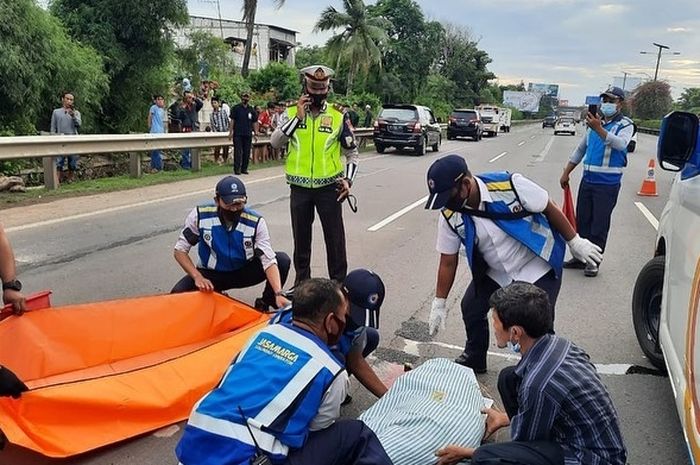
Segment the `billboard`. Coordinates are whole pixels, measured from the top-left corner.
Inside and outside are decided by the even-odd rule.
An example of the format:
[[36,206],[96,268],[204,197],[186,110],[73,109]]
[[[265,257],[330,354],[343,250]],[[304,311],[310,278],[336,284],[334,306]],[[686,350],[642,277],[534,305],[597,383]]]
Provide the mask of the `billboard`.
[[541,97],[541,94],[537,92],[506,91],[505,91],[503,93],[503,104],[517,109],[524,112],[531,112],[535,113],[539,111],[539,105]]
[[559,92],[559,85],[557,84],[532,83],[529,83],[528,87],[528,91],[535,92],[539,92],[543,94],[551,97],[558,98]]

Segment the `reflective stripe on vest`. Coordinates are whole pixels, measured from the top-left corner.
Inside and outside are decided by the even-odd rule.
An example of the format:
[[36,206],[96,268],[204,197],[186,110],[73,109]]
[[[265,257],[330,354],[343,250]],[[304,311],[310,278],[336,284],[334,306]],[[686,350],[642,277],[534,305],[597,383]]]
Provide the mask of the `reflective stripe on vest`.
[[[341,160],[341,146],[339,138],[343,127],[343,114],[331,105],[326,104],[326,108],[316,118],[306,114],[305,120],[298,125],[289,141],[287,161],[285,165],[286,180],[290,184],[310,188],[316,188],[333,184],[337,178],[343,176],[344,170]],[[289,118],[296,118],[297,107],[289,107],[287,113]]]
[[[561,234],[552,229],[545,215],[540,212],[524,218],[511,220],[491,220],[511,237],[517,240],[529,249],[536,255],[548,262],[559,277],[561,273],[565,251],[565,242]],[[512,183],[510,173],[506,172],[483,173],[478,176],[485,184],[492,198],[492,202],[486,202],[486,211],[502,213],[514,213],[522,211],[524,207],[518,199],[517,193]],[[473,255],[476,238],[476,229],[472,217],[467,214],[460,214],[448,209],[443,209],[442,214],[452,229],[460,238],[465,248],[466,254],[470,267],[473,267]]]
[[[589,129],[587,133],[587,148],[583,163],[584,170],[583,179],[588,182],[602,184],[620,184],[624,168],[627,164],[627,149],[621,150],[615,150],[609,145],[594,131]],[[614,135],[618,135],[624,129],[632,125],[632,121],[623,116],[619,117],[608,123],[603,126],[608,132]]]
[[199,267],[219,271],[235,271],[243,267],[246,263],[254,258],[255,254],[254,243],[257,226],[262,216],[251,210],[244,209],[235,228],[229,230],[221,223],[216,206],[210,205],[198,206],[198,227],[200,239],[198,249]]
[[253,337],[230,366],[217,387],[201,399],[194,408],[177,449],[178,459],[185,464],[218,464],[225,463],[246,464],[255,452],[254,443],[238,410],[239,405],[246,417],[248,424],[260,447],[273,458],[274,463],[282,462],[290,449],[303,446],[309,431],[309,426],[317,414],[326,392],[333,380],[344,370],[322,341],[311,333],[284,323],[268,326]]

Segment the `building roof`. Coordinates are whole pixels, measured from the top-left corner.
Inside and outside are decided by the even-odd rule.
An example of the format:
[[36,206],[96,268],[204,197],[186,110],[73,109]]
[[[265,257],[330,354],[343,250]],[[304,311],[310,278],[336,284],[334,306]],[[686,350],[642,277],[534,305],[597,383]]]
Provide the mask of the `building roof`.
[[[282,31],[291,33],[298,34],[298,31],[274,25],[268,24],[258,23],[254,23],[258,26],[264,26]],[[205,19],[219,21],[218,17],[209,16],[201,15],[188,15],[192,18]],[[242,24],[246,24],[244,21],[227,18],[222,17],[221,19],[222,21],[233,22]]]

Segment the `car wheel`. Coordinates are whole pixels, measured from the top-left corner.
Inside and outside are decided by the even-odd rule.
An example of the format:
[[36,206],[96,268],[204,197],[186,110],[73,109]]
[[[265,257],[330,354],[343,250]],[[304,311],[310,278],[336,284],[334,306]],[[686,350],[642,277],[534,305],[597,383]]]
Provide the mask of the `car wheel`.
[[665,265],[665,256],[661,255],[653,258],[643,267],[638,276],[634,288],[632,306],[633,320],[636,336],[642,350],[654,366],[661,370],[665,371],[665,364],[659,341],[659,329],[661,318],[662,291]]
[[375,143],[375,148],[378,153],[384,153],[386,148],[385,146],[377,143]]
[[427,140],[423,139],[422,143],[415,147],[415,151],[416,155],[421,156],[425,155],[426,151]]
[[438,152],[440,147],[441,141],[441,137],[439,136],[437,142],[431,146],[433,152]]
[[449,140],[453,140],[455,137],[449,134],[448,133],[447,138],[448,142]]

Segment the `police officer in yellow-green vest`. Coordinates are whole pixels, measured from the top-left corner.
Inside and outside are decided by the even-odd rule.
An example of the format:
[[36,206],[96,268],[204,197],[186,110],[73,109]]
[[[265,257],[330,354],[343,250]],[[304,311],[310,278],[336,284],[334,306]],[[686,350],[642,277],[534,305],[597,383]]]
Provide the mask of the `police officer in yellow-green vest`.
[[[348,195],[357,171],[358,161],[358,152],[352,129],[345,121],[341,107],[326,103],[330,87],[330,79],[334,72],[325,66],[315,65],[302,69],[303,93],[296,105],[287,109],[288,122],[275,130],[271,137],[271,143],[274,148],[287,147],[286,179],[291,188],[290,205],[294,247],[293,261],[296,273],[295,285],[311,276],[310,268],[313,220],[317,211],[321,222],[325,241],[329,277],[339,282],[343,280],[347,272],[346,241],[342,213],[342,204]],[[346,163],[344,167],[340,156],[345,155]]]
[[[273,250],[267,225],[263,217],[257,212],[246,206],[248,198],[245,186],[237,176],[226,176],[216,184],[214,203],[201,205],[192,209],[189,213],[174,249],[174,258],[187,274],[174,286],[171,292],[176,293],[196,290],[221,292],[230,289],[246,288],[267,281],[262,296],[255,301],[255,308],[266,311],[271,307],[280,308],[290,304],[282,292],[288,273],[291,261],[286,253]],[[198,262],[196,266],[189,255],[190,249],[197,245]]]

